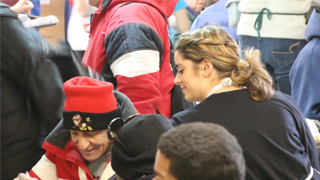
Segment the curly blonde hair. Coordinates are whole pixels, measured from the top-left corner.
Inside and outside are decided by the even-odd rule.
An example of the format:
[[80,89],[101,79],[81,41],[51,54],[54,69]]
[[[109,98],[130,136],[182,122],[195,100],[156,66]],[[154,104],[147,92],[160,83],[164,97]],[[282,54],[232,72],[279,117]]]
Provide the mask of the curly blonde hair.
[[183,33],[176,45],[175,50],[185,59],[191,60],[196,66],[205,59],[211,61],[214,67],[218,72],[219,79],[230,77],[234,83],[235,83],[239,86],[245,86],[249,91],[253,99],[257,101],[261,101],[270,99],[274,93],[272,78],[264,68],[260,60],[260,54],[259,50],[249,49],[245,51],[245,59],[241,60],[238,46],[235,40],[224,30],[218,26],[214,25],[210,25],[189,33]]

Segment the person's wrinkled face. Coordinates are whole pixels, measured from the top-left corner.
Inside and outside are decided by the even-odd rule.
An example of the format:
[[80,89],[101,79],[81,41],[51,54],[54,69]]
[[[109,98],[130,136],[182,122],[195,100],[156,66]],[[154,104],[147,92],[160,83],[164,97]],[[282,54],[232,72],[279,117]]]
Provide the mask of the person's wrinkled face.
[[191,60],[185,59],[179,54],[178,50],[175,54],[175,61],[176,67],[178,72],[174,80],[175,84],[180,86],[185,96],[185,99],[190,102],[201,101],[204,99],[203,80],[200,76],[196,73],[197,69],[195,69],[195,65]]
[[89,5],[96,7],[98,7],[101,0],[88,0]]
[[105,154],[109,152],[111,148],[112,143],[113,142],[109,140],[107,130],[89,131],[84,132],[75,130],[70,130],[71,136],[72,141],[75,143],[82,156],[88,161],[93,161],[99,158],[100,156]]
[[170,159],[163,155],[159,149],[156,154],[156,157],[154,166],[154,170],[156,174],[156,176],[151,180],[177,180],[169,171],[169,170],[171,163]]

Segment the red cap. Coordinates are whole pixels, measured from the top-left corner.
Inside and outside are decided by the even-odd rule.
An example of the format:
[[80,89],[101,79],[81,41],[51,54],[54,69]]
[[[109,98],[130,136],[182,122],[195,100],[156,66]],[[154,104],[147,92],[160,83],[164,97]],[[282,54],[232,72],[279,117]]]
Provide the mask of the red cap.
[[117,108],[117,104],[116,99],[113,93],[113,84],[108,82],[101,81],[87,77],[75,77],[65,82],[64,86],[64,90],[66,98],[63,115],[64,126],[69,129],[84,131],[89,131],[96,130],[107,129],[109,124],[113,119],[118,117],[122,117],[121,109]]
[[76,111],[88,113],[106,113],[117,109],[116,99],[113,94],[113,84],[108,82],[101,81],[87,77],[76,77],[69,80],[64,83],[64,90],[66,98],[65,105],[64,104],[65,111]]

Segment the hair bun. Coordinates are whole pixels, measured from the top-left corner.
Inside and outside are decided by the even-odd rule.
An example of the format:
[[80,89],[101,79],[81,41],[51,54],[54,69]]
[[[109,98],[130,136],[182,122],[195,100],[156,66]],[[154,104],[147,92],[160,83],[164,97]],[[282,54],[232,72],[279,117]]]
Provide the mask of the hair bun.
[[247,61],[240,59],[237,64],[238,67],[249,67],[249,63]]

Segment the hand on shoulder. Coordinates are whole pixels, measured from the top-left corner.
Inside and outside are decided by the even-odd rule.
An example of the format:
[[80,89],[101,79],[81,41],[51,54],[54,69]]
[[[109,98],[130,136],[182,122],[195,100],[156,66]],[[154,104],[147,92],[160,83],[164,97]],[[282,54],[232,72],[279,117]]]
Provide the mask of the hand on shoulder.
[[25,12],[26,14],[30,15],[30,11],[33,7],[34,9],[34,6],[32,2],[28,0],[19,0],[16,4],[11,7],[11,10],[18,14],[21,13]]

